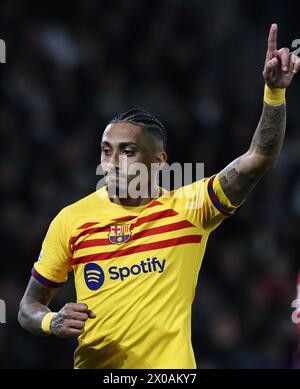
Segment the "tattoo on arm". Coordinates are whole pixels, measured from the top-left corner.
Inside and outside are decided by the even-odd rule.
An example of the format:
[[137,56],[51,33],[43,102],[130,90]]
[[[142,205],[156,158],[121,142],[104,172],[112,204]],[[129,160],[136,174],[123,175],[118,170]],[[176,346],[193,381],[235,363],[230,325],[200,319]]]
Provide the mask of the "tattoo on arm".
[[245,156],[241,156],[230,164],[224,169],[220,173],[219,178],[221,186],[226,195],[233,205],[240,205],[245,198],[248,193],[252,190],[258,181],[256,174],[246,173],[243,171],[243,167],[244,159],[248,158]]
[[57,329],[59,329],[63,324],[65,319],[63,315],[63,311],[59,311],[55,317],[53,319],[51,323],[51,325],[52,333],[57,334]]
[[20,307],[18,317],[19,322],[22,327],[31,333],[35,335],[45,335],[41,329],[41,322],[45,314],[50,311],[48,306],[51,301],[58,292],[59,288],[55,288],[47,287],[43,285],[38,281],[31,277],[27,288],[20,304]]
[[278,106],[272,106],[265,104],[261,118],[257,129],[254,135],[250,148],[250,150],[267,157],[272,158],[276,160],[279,154],[282,144],[284,138],[286,123],[286,106],[285,104]]
[[274,164],[278,158],[284,137],[286,124],[286,104],[276,107],[264,104],[263,112],[248,152],[235,160],[220,172],[219,179],[223,190],[233,205],[239,205],[252,190],[263,176]]
[[231,168],[227,173],[226,175],[224,174],[220,176],[220,182],[221,186],[224,186],[229,183],[230,178],[232,178],[239,174],[235,168]]

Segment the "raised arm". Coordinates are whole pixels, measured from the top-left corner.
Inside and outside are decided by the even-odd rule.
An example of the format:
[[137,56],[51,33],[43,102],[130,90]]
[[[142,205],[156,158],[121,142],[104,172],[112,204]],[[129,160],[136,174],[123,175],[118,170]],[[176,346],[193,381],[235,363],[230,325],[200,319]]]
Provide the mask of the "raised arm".
[[294,54],[289,52],[289,48],[283,48],[277,51],[277,24],[272,24],[269,34],[268,42],[268,46],[263,74],[265,82],[264,104],[262,114],[248,151],[244,154],[235,160],[222,170],[219,175],[220,183],[225,193],[233,205],[239,205],[252,190],[258,182],[275,163],[278,158],[282,145],[285,133],[286,121],[285,89],[289,86],[294,76],[298,71],[300,67],[300,62],[298,57]]

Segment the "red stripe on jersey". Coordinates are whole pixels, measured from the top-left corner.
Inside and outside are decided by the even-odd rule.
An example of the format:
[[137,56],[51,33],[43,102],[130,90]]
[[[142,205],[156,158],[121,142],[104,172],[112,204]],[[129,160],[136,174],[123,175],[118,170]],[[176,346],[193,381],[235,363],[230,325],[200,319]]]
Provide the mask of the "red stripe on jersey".
[[130,215],[128,216],[121,217],[119,218],[113,219],[113,222],[122,222],[129,221],[137,217],[136,215]]
[[127,255],[153,250],[185,244],[200,243],[203,235],[188,235],[188,236],[173,238],[161,241],[144,244],[132,247],[111,252],[105,252],[87,255],[85,256],[74,258],[71,261],[71,265],[76,265],[82,263],[92,262],[97,261],[106,260]]
[[[168,210],[165,210],[153,213],[147,216],[138,218],[135,223],[132,224],[132,228],[143,224],[152,221],[162,219],[167,217],[174,216],[178,215],[179,214],[175,211],[171,209],[166,209]],[[71,238],[70,241],[70,245],[74,245],[78,239],[82,236],[87,235],[98,232],[102,232],[106,231],[109,232],[110,230],[109,226],[104,226],[102,227],[86,229],[76,236]]]
[[[193,227],[194,225],[185,219],[184,221],[177,222],[169,224],[144,230],[134,234],[130,237],[130,241],[140,239],[149,236],[159,234],[166,232],[174,231],[186,228]],[[104,239],[92,239],[80,242],[80,243],[74,246],[73,251],[90,247],[102,246],[111,245],[112,243],[106,238]]]
[[[112,220],[115,222],[120,222],[129,221],[137,217],[135,216],[137,215],[131,215],[122,217],[118,218]],[[160,205],[162,205],[162,203],[156,200],[156,201],[151,202],[146,208],[146,209],[149,208]]]
[[88,222],[84,224],[79,227],[76,228],[78,229],[85,229],[97,224],[99,224],[99,222]]
[[152,213],[149,215],[142,217],[138,218],[136,222],[132,225],[132,227],[136,227],[148,222],[155,221],[159,219],[163,219],[164,218],[178,215],[179,214],[175,211],[171,209],[161,211]]
[[156,206],[161,205],[163,204],[157,200],[156,200],[152,202],[146,207],[149,208]]
[[102,227],[92,228],[86,229],[80,233],[76,236],[70,238],[70,244],[73,245],[75,244],[78,239],[82,236],[94,233],[99,232],[109,231],[109,226],[104,226]]

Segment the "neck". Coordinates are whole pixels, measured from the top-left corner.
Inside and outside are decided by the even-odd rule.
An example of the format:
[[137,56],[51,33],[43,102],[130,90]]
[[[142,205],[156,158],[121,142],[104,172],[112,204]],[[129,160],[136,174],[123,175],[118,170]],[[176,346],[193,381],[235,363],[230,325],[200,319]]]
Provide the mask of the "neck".
[[151,196],[145,197],[141,197],[133,198],[128,195],[125,197],[120,197],[116,195],[110,196],[108,192],[108,194],[111,202],[112,202],[119,205],[131,207],[136,207],[145,205],[152,201],[153,199],[158,197],[160,193],[160,189],[157,185],[154,190],[153,188],[150,192]]
[[116,204],[124,206],[132,207],[136,207],[145,205],[153,200],[154,199],[150,197],[148,198],[123,198],[115,197],[111,198],[110,196],[110,201]]

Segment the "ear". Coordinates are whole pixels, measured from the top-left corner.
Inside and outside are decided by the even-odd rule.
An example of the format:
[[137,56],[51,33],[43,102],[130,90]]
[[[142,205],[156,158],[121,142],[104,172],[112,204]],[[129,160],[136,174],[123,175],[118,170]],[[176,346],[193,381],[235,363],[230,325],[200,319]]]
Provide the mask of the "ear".
[[157,153],[156,157],[156,161],[159,165],[159,168],[162,168],[165,163],[166,163],[167,159],[167,153],[165,151],[161,151]]

